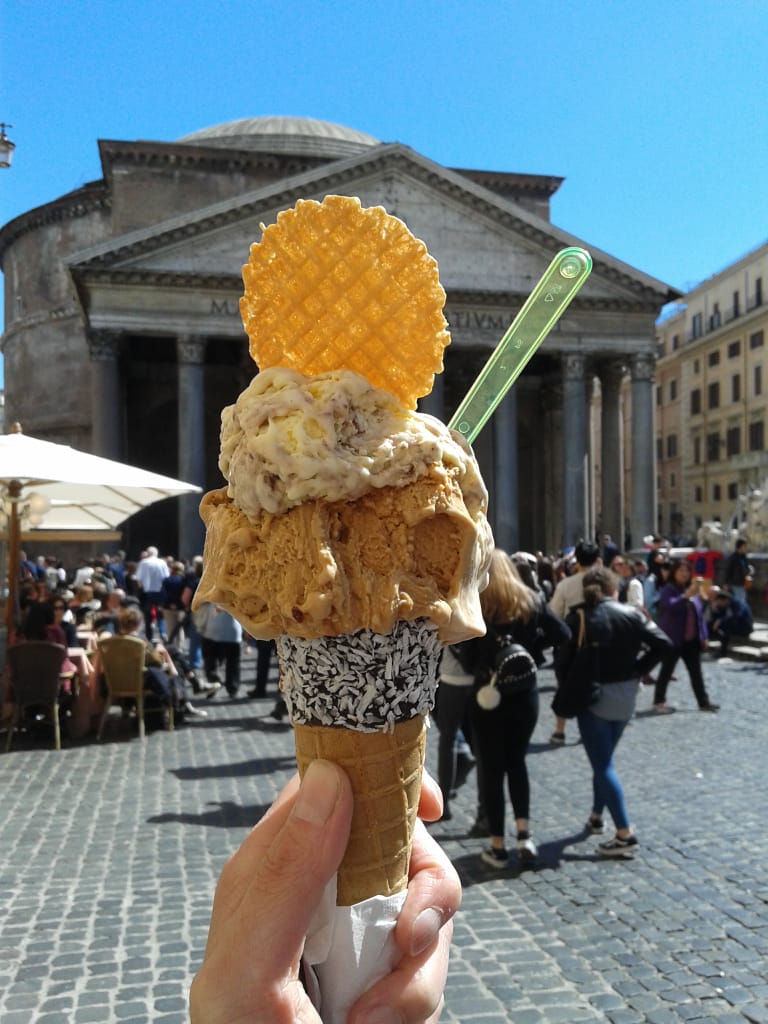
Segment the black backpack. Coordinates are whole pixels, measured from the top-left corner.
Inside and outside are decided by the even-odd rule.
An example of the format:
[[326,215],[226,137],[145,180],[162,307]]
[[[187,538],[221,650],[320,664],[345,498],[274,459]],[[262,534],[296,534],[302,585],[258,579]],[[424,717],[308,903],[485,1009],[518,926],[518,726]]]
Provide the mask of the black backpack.
[[536,685],[537,667],[534,658],[524,646],[516,642],[508,635],[497,635],[497,641],[499,648],[494,661],[493,671],[489,683],[497,688],[501,695],[508,696],[530,691]]

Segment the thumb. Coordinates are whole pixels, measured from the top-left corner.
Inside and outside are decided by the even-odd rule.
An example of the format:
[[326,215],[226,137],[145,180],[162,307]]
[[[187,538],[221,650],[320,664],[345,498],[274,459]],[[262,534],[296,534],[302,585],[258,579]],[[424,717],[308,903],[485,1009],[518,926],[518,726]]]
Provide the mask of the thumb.
[[269,951],[268,958],[276,971],[292,962],[301,950],[311,918],[322,897],[325,887],[336,871],[347,846],[353,806],[351,785],[344,771],[330,761],[316,760],[308,766],[294,802],[281,828],[265,852],[249,888],[263,926],[264,949]]
[[[204,961],[192,985],[190,995],[191,1021],[209,1024],[228,1024],[233,1021],[268,1020],[285,1019],[286,1007],[297,976],[299,959],[311,918],[322,897],[325,886],[338,868],[348,841],[353,802],[351,786],[346,774],[331,762],[319,760],[310,764],[299,787],[293,779],[224,867],[216,891]],[[294,1012],[293,1020],[305,1019]]]

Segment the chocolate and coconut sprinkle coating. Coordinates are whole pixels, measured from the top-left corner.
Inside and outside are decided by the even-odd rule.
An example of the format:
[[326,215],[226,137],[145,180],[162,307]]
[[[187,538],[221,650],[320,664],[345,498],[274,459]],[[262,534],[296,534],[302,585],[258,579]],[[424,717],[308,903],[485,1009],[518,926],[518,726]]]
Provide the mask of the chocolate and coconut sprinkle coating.
[[346,635],[308,639],[283,635],[276,639],[282,688],[291,719],[297,723],[337,726],[368,732],[393,729],[395,722],[426,714],[433,708],[441,648],[437,626],[423,618],[412,622],[398,621],[391,633],[384,635],[365,629]]

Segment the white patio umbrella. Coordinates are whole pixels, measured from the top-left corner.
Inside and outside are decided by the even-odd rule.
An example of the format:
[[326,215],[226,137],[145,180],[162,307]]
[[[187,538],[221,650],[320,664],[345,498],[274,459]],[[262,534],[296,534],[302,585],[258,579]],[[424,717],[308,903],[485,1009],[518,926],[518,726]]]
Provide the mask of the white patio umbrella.
[[19,425],[15,423],[11,433],[0,436],[0,494],[7,524],[8,568],[7,624],[10,632],[16,601],[22,521],[26,519],[30,527],[48,530],[112,530],[136,512],[165,498],[202,491],[200,487],[125,464],[88,454],[67,446],[34,438],[23,434]]

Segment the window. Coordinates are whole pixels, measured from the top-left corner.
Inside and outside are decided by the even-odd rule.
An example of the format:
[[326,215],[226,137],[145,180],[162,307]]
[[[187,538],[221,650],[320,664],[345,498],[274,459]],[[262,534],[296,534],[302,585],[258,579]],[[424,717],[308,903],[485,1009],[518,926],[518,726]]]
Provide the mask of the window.
[[711,433],[706,436],[706,455],[708,463],[709,462],[719,461],[720,443],[720,435],[716,433]]
[[727,496],[729,500],[734,501],[738,499],[738,487],[737,483],[732,483],[727,484]]
[[656,386],[656,405],[661,407],[662,403],[662,390],[661,386]]
[[676,334],[672,336],[672,351],[676,351],[680,346],[680,335]]
[[726,430],[726,452],[728,456],[736,455],[740,454],[741,448],[741,434],[739,425]]
[[692,318],[692,337],[697,338],[702,335],[703,321],[703,317],[702,313],[695,313]]
[[703,494],[701,486],[696,486],[694,492],[694,499],[696,503],[701,503],[703,499]]
[[739,357],[741,350],[741,345],[740,340],[737,340],[728,344],[727,353],[729,359]]
[[670,434],[667,438],[666,446],[668,458],[673,458],[677,456],[677,438],[676,434]]
[[754,350],[763,347],[764,339],[764,333],[762,329],[751,334],[749,338],[749,346],[750,350]]
[[733,291],[733,316],[737,318],[740,314],[740,300],[739,291]]
[[697,435],[693,440],[693,458],[694,464],[701,464],[701,438]]
[[691,415],[696,415],[701,413],[701,390],[697,388],[691,391],[690,398],[690,409]]
[[677,384],[676,380],[671,380],[669,383],[669,397],[670,401],[676,400],[677,396]]
[[693,370],[694,374],[698,374],[700,371],[700,361],[698,358],[694,360],[693,365]]
[[707,358],[708,366],[712,367],[719,365],[720,361],[720,350],[714,350],[708,354],[708,360]]
[[719,382],[714,382],[708,385],[708,409],[715,409],[719,407],[720,401],[720,387]]
[[721,484],[714,484],[712,490],[712,496],[714,501],[721,501]]
[[748,442],[750,451],[764,451],[764,425],[762,420],[753,422],[749,426]]
[[755,279],[755,306],[761,305],[763,300],[762,293],[762,279],[759,277]]
[[656,453],[657,461],[661,461],[663,458],[663,443],[662,438],[658,437],[656,440]]
[[740,374],[734,374],[731,379],[731,402],[739,402],[741,397],[741,381]]
[[719,307],[719,305],[716,301],[713,305],[713,311],[709,320],[710,330],[714,330],[720,327],[721,323],[721,317]]
[[669,484],[670,490],[674,490],[676,486],[676,478],[675,473],[670,473],[669,480]]
[[753,393],[756,397],[762,394],[762,365],[755,365],[753,368]]

